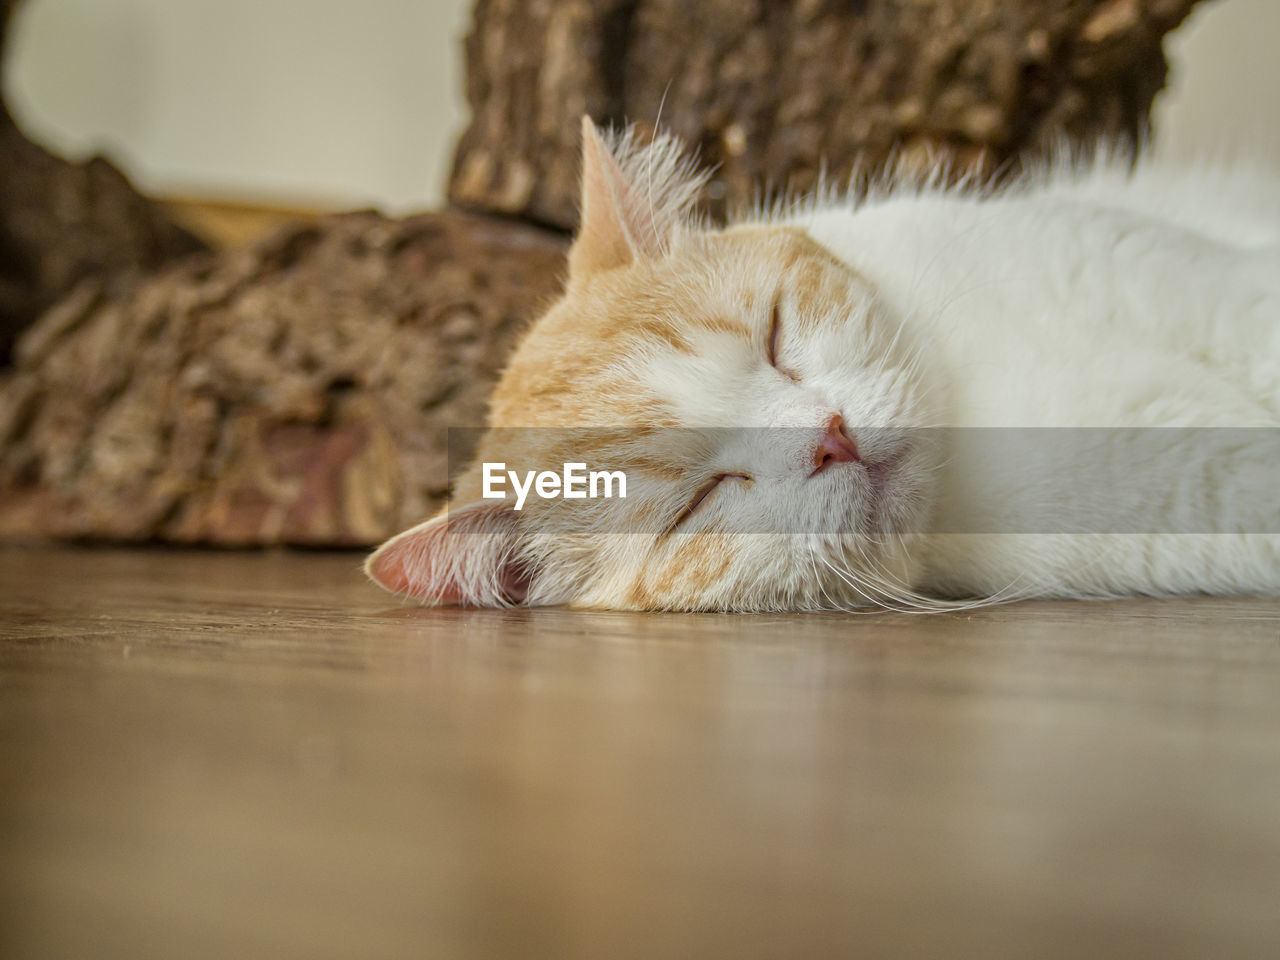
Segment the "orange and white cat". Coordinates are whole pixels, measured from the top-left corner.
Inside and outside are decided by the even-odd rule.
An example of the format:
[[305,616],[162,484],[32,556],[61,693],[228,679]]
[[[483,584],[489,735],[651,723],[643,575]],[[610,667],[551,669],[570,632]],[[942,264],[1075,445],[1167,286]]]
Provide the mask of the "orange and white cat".
[[[1066,165],[1001,191],[955,190],[917,182],[887,185],[860,199],[822,198],[716,230],[698,224],[689,214],[703,180],[668,137],[643,146],[628,134],[607,138],[584,120],[581,228],[570,253],[564,296],[533,325],[512,357],[493,395],[488,427],[445,512],[385,543],[366,563],[372,579],[428,604],[566,604],[590,608],[741,611],[845,608],[874,604],[936,608],[944,599],[1280,591],[1280,441],[1280,178],[1239,170],[1183,175],[1158,166]],[[626,500],[577,499],[486,497],[484,465],[572,463],[622,465],[632,486]],[[1020,472],[1020,456],[1001,463],[970,429],[1106,428],[1105,439],[1080,449],[1050,442],[1049,469],[1059,494]],[[1037,522],[1059,510],[1061,489],[1085,492],[1096,508],[1139,520],[1130,532],[1064,532]],[[1159,497],[1120,495],[1128,474],[1167,478]],[[1219,532],[1172,532],[1189,513],[1225,518]],[[1250,428],[1213,437],[1196,430],[1154,428]]]

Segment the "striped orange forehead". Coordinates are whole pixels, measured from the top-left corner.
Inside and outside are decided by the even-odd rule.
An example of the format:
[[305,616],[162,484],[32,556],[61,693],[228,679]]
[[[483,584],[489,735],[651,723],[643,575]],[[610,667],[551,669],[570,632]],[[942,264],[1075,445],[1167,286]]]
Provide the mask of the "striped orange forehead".
[[[491,426],[564,427],[626,423],[677,427],[658,396],[636,374],[636,358],[694,352],[698,334],[708,332],[761,340],[767,335],[767,319],[772,303],[783,292],[800,306],[836,302],[848,295],[849,270],[801,232],[787,227],[747,227],[684,236],[667,256],[654,261],[641,260],[570,283],[563,297],[532,327],[515,352],[492,398]],[[800,309],[799,318],[822,316],[819,309]]]

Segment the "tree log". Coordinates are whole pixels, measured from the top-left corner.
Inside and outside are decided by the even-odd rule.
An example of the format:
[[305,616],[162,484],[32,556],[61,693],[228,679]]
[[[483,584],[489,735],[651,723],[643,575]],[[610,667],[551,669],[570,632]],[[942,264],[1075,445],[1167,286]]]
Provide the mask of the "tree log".
[[1153,99],[1167,78],[1161,38],[1180,24],[1198,0],[706,0],[698,3],[673,0],[478,0],[467,50],[467,96],[474,115],[457,148],[449,196],[458,205],[525,217],[564,229],[575,223],[579,124],[582,113],[612,124],[661,122],[718,169],[708,191],[713,213],[753,202],[759,188],[803,191],[814,185],[822,170],[839,184],[856,168],[873,174],[896,156],[915,166],[947,160],[956,172],[1006,170],[1061,143],[1113,138],[1136,144],[1145,128]]
[[[64,161],[25,137],[0,97],[0,367],[8,362],[13,341],[37,316],[84,279],[98,276],[108,283],[126,282],[133,276],[204,248],[204,243],[174,224],[155,204],[140,195],[121,172],[100,156],[81,164]],[[15,1],[0,0],[0,57]]]
[[20,340],[14,372],[0,386],[0,539],[42,536],[184,543],[370,545],[436,511],[447,490],[451,452],[455,463],[470,452],[463,444],[450,451],[446,426],[481,425],[488,393],[512,341],[528,319],[558,293],[566,243],[559,235],[505,221],[449,212],[392,220],[362,212],[289,228],[250,248],[195,258],[115,293],[101,281],[88,281],[48,313]]

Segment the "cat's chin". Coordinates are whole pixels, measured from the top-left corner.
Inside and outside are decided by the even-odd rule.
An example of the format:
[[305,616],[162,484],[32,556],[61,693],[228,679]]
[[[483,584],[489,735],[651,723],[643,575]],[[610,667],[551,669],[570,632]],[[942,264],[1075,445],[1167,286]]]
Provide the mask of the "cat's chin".
[[866,518],[875,525],[887,528],[882,532],[890,532],[901,497],[901,479],[903,468],[902,457],[893,457],[886,460],[869,464],[866,468],[867,490]]
[[916,515],[921,500],[918,479],[922,474],[913,458],[914,451],[909,443],[904,442],[855,467],[859,475],[855,530],[874,536],[886,536],[912,529],[918,519]]

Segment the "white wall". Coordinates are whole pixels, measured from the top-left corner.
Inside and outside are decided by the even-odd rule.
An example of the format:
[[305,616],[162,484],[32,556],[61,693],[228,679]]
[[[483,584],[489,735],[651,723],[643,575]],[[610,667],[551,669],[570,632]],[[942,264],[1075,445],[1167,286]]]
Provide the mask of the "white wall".
[[1226,155],[1241,151],[1263,156],[1280,169],[1280,57],[1276,56],[1280,38],[1280,0],[1212,0],[1199,6],[1182,28],[1170,37],[1166,45],[1173,67],[1169,85],[1157,103],[1154,120],[1159,148],[1175,156]]
[[[318,206],[380,205],[396,211],[438,204],[452,146],[464,120],[460,39],[468,25],[469,0],[27,0],[16,29],[6,82],[15,112],[33,134],[68,154],[109,150],[146,190],[163,194],[273,201]],[[1280,137],[1274,133],[1280,100],[1280,0],[1211,0],[1170,43],[1175,62],[1173,91],[1162,98],[1157,115],[1160,147],[1183,156],[1227,142],[1263,142],[1273,163],[1280,167]]]
[[162,193],[272,200],[322,206],[382,204],[395,209],[420,208],[438,202],[453,142],[464,118],[459,40],[467,28],[469,5],[461,0],[26,0],[17,24],[7,82],[14,112],[33,135],[67,153],[108,150],[144,189]]

